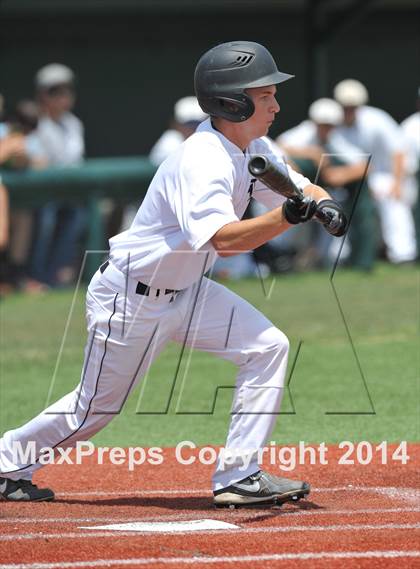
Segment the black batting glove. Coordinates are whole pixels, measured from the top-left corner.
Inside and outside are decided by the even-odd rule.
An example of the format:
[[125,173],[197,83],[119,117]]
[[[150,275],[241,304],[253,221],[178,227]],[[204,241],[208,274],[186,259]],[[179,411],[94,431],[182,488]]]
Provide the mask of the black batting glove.
[[289,198],[283,205],[283,214],[288,223],[293,224],[297,224],[305,222],[311,219],[315,213],[317,209],[317,203],[309,197],[306,197],[302,200],[296,200]]
[[335,201],[330,199],[325,199],[320,202],[317,207],[316,213],[323,216],[322,222],[327,232],[334,236],[339,237],[345,234],[347,223],[347,219],[341,205]]

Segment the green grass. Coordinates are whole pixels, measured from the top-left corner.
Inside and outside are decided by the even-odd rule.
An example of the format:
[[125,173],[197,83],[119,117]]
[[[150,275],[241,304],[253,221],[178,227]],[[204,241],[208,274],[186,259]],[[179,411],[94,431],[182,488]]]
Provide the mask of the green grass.
[[[339,269],[333,281],[354,347],[354,352],[327,273],[276,276],[270,299],[265,295],[260,280],[248,280],[227,283],[230,287],[264,312],[291,340],[290,370],[299,342],[301,347],[290,384],[291,394],[286,395],[272,440],[290,443],[302,440],[309,442],[352,440],[391,441],[419,439],[419,273],[417,269],[382,265],[371,275]],[[231,389],[219,390],[214,412],[211,412],[217,386],[234,385],[235,370],[232,365],[200,352],[193,352],[181,395],[180,385],[187,364],[184,356],[167,414],[168,393],[173,381],[180,348],[171,343],[154,365],[143,387],[137,387],[123,411],[95,439],[96,444],[107,445],[171,446],[182,440],[192,440],[198,444],[223,444],[227,430],[232,393]],[[73,296],[73,292],[55,292],[43,297],[13,295],[1,304],[0,432],[20,425],[42,410],[47,399]],[[84,315],[84,290],[77,297],[51,396],[53,400],[71,390],[79,379],[85,338]],[[372,408],[362,377],[364,376],[376,414],[371,413]],[[273,281],[270,276],[264,284],[267,290]]]

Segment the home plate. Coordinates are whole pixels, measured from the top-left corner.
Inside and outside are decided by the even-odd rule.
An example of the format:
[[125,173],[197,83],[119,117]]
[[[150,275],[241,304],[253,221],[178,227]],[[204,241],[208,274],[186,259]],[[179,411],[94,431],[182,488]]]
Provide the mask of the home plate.
[[202,531],[213,530],[227,530],[240,529],[240,526],[218,520],[208,519],[193,520],[174,522],[136,522],[96,526],[84,527],[79,527],[79,529],[98,530],[123,531],[164,533]]

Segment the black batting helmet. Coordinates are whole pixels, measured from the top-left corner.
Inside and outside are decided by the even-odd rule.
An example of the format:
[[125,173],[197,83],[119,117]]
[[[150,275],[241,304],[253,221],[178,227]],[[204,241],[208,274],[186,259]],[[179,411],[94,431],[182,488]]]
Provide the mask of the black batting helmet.
[[212,116],[220,117],[233,122],[239,122],[244,121],[251,117],[255,109],[252,99],[245,92],[246,88],[269,86],[283,82],[294,76],[279,71],[271,54],[265,47],[255,42],[243,41],[234,41],[218,45],[206,52],[200,59],[196,67],[194,79],[196,97],[203,111]]

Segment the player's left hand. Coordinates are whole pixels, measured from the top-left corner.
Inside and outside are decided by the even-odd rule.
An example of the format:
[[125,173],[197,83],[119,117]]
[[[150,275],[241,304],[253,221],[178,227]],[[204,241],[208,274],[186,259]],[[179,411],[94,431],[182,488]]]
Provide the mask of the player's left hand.
[[317,206],[317,212],[321,212],[326,215],[329,219],[329,221],[323,224],[327,232],[334,236],[338,237],[344,235],[347,225],[347,219],[343,210],[340,204],[333,200],[329,199],[325,199],[320,202]]
[[302,200],[296,200],[291,198],[287,199],[283,206],[283,213],[288,223],[292,224],[296,224],[305,222],[310,220],[316,212],[317,206],[316,202],[312,199],[307,196]]

